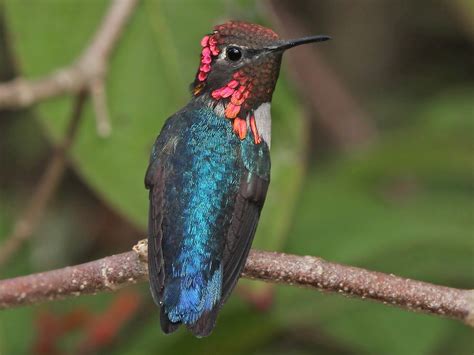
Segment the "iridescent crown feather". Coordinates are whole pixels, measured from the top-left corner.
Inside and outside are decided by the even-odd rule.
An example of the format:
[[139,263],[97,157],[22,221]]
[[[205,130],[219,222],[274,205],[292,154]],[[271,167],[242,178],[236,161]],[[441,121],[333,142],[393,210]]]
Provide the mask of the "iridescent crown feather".
[[240,139],[245,139],[249,126],[256,144],[261,143],[261,138],[258,132],[253,112],[260,104],[271,101],[272,96],[278,77],[281,60],[281,53],[277,52],[259,57],[254,55],[251,60],[244,55],[239,62],[232,60],[232,55],[238,55],[235,49],[244,50],[246,54],[252,53],[274,43],[279,39],[278,35],[270,29],[254,24],[236,21],[231,21],[214,27],[213,33],[204,36],[201,42],[201,56],[199,68],[192,88],[194,97],[205,96],[214,107],[219,104],[223,105],[224,118],[232,120],[233,129]]

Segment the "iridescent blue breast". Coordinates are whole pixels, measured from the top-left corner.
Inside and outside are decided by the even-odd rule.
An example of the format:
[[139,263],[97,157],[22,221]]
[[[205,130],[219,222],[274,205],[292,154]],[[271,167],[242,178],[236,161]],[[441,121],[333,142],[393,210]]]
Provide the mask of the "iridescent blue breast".
[[169,318],[172,322],[194,323],[206,310],[211,309],[221,297],[222,271],[221,258],[225,234],[229,227],[234,203],[242,173],[242,168],[239,163],[240,149],[240,141],[232,132],[229,121],[217,116],[210,109],[200,109],[186,113],[187,126],[182,127],[178,137],[173,143],[173,152],[164,166],[166,172],[165,197],[164,207],[166,215],[163,221],[163,237],[162,247],[165,258],[165,284],[163,301]]
[[183,322],[197,335],[207,335],[212,330],[218,310],[234,287],[249,251],[268,186],[270,166],[268,146],[264,142],[256,145],[250,134],[242,141],[234,133],[230,122],[206,106],[190,104],[167,121],[155,144],[145,182],[150,190],[149,258],[151,288],[156,302],[160,304],[162,328],[166,332],[172,332]]

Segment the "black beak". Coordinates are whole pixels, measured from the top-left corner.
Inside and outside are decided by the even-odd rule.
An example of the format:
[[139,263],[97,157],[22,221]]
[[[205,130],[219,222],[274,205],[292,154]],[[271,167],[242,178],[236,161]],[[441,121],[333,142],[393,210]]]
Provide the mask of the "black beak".
[[282,41],[277,42],[273,45],[269,46],[265,48],[267,51],[272,52],[283,51],[293,47],[309,43],[321,42],[326,41],[331,39],[331,37],[324,35],[316,35],[318,36],[313,36],[305,37],[298,39]]

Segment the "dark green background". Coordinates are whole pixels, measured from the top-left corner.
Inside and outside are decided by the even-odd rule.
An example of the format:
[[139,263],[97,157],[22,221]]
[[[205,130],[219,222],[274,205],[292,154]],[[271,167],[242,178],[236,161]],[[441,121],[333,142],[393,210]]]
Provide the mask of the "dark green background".
[[[285,59],[273,103],[272,182],[254,247],[320,256],[330,260],[460,288],[472,288],[474,281],[473,144],[474,132],[474,8],[469,1],[324,1],[281,2],[309,33],[328,33],[336,38],[316,48],[352,97],[364,108],[370,123],[379,133],[373,144],[342,149],[322,127],[317,114],[299,96],[291,74],[292,70]],[[272,25],[272,19],[264,2],[240,1],[143,0],[135,12],[111,60],[107,88],[113,131],[109,139],[96,136],[93,108],[87,106],[71,156],[72,165],[31,240],[0,274],[3,278],[73,264],[125,250],[144,235],[148,199],[142,183],[149,150],[165,119],[188,100],[188,88],[198,65],[199,40],[215,24],[231,17]],[[378,304],[284,286],[271,287],[245,280],[223,311],[212,337],[198,341],[183,331],[168,337],[160,334],[157,313],[144,286],[134,288],[141,298],[138,312],[121,329],[111,344],[93,351],[110,354],[220,353],[251,354],[473,354],[472,330],[455,321],[410,313]],[[19,73],[33,79],[74,61],[91,38],[107,7],[106,1],[0,0],[1,25],[0,72],[4,81]],[[0,242],[26,204],[48,160],[52,145],[61,138],[67,124],[72,98],[55,98],[26,111],[0,111],[1,190],[0,221]],[[117,294],[101,294],[45,305],[0,312],[0,354],[30,353],[38,339],[38,319],[43,312],[60,316],[79,308],[99,314],[113,302]],[[58,348],[65,353],[75,352],[85,335],[83,328],[59,338]],[[263,311],[248,303],[248,295],[261,301],[271,292],[274,302]]]

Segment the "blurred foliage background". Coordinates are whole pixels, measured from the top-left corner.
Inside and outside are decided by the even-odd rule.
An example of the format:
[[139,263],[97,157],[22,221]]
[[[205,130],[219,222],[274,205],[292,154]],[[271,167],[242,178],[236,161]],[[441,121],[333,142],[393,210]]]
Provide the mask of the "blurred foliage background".
[[[474,86],[474,8],[470,0],[442,1],[310,1],[142,0],[113,54],[106,87],[113,128],[111,136],[104,139],[96,135],[93,109],[88,104],[70,155],[70,168],[31,239],[0,273],[2,278],[60,267],[126,250],[145,235],[148,196],[142,184],[150,148],[165,119],[188,101],[188,88],[198,65],[200,38],[216,24],[230,18],[262,23],[286,35],[330,34],[334,41],[287,53],[273,102],[272,184],[254,245],[259,248],[320,256],[326,259],[459,288],[472,288],[474,281],[474,208],[473,190]],[[0,312],[0,354],[54,354],[77,353],[136,354],[165,353],[294,354],[473,354],[474,344],[471,330],[455,321],[410,313],[382,305],[294,288],[243,281],[223,311],[212,337],[196,340],[184,331],[164,337],[159,330],[158,315],[145,284],[112,294],[102,294],[33,307]],[[5,81],[19,75],[35,79],[73,61],[87,44],[107,10],[108,1],[4,0],[0,2],[0,79]],[[50,99],[29,110],[0,112],[0,244],[29,200],[55,146],[65,134],[72,97]]]

